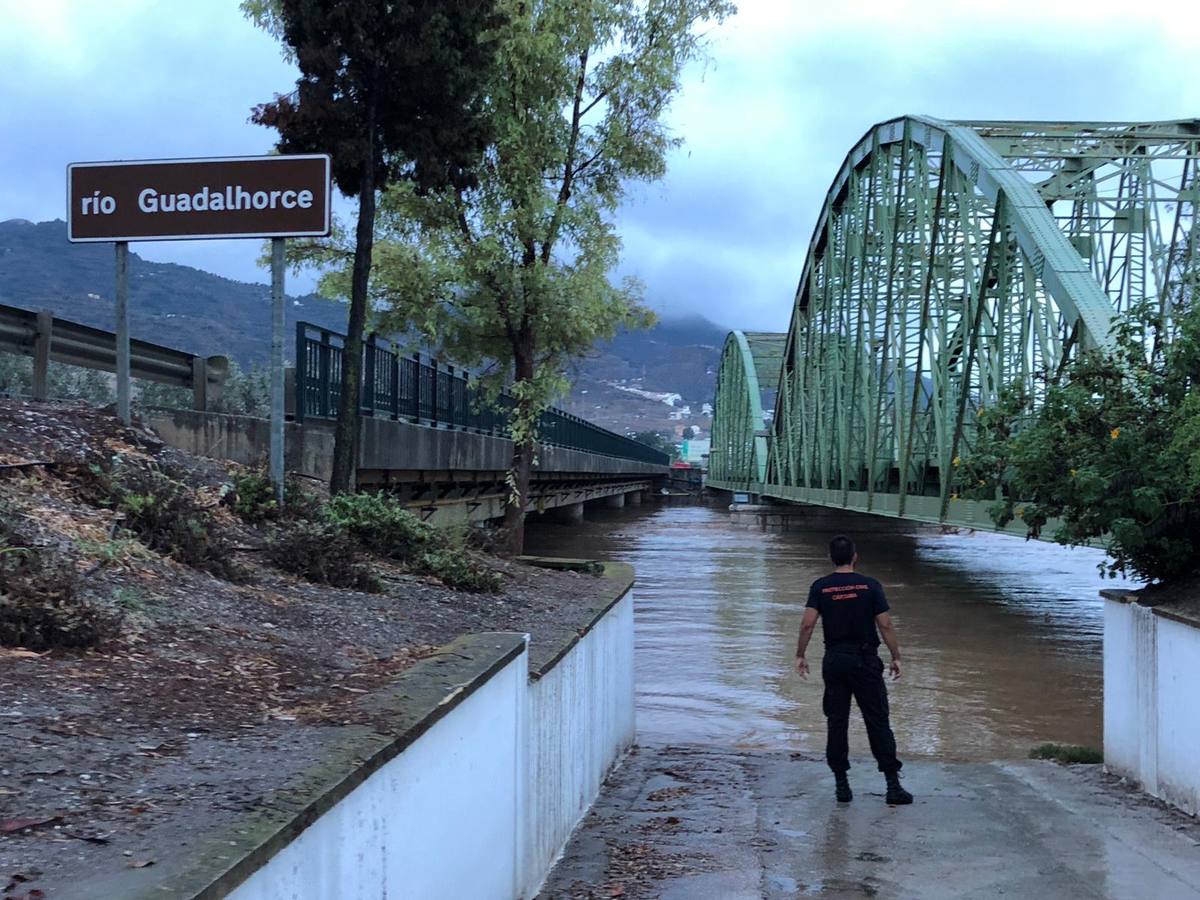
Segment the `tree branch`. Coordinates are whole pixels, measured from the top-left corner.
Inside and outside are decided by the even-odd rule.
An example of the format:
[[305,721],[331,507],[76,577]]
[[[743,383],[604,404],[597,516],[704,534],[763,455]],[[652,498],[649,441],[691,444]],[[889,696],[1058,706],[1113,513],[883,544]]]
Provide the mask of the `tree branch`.
[[583,107],[579,113],[579,118],[582,119],[597,105],[608,96],[611,91],[611,86],[601,91],[589,102]]
[[563,211],[570,197],[571,191],[574,159],[577,151],[580,131],[581,112],[590,48],[584,47],[579,56],[579,69],[574,96],[571,128],[566,157],[564,164],[562,181],[552,218],[542,250],[541,258],[544,265],[549,264],[553,247],[560,227]]

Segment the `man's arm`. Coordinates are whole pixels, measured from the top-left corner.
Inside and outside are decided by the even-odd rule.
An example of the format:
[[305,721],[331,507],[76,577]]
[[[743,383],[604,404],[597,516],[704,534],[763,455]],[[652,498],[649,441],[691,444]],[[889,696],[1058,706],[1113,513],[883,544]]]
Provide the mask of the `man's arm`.
[[819,614],[817,608],[807,607],[802,618],[797,647],[796,662],[796,669],[802,677],[807,677],[809,667],[805,657],[807,647],[812,637]]
[[876,622],[882,639],[891,653],[891,662],[890,669],[893,679],[897,679],[901,677],[900,651],[895,627],[888,612],[882,612],[876,616]]

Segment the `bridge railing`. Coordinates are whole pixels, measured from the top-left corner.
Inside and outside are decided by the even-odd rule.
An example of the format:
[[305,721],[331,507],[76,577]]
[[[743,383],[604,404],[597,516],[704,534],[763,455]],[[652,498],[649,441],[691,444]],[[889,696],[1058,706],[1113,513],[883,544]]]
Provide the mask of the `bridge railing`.
[[[114,333],[57,317],[48,311],[36,312],[0,304],[0,352],[33,358],[32,394],[35,400],[46,400],[49,362],[54,362],[116,374],[117,367],[116,337]],[[193,408],[203,410],[220,398],[229,366],[227,358],[222,356],[206,357],[132,338],[130,344],[130,377],[193,390]]]
[[[401,352],[393,342],[371,334],[364,343],[360,409],[362,414],[436,427],[500,436],[509,435],[509,418],[516,401],[504,392],[491,403],[466,370]],[[341,393],[344,335],[301,321],[296,327],[295,419],[335,418]],[[551,408],[540,414],[537,439],[543,444],[666,466],[670,456],[645,444],[603,428],[562,410]]]

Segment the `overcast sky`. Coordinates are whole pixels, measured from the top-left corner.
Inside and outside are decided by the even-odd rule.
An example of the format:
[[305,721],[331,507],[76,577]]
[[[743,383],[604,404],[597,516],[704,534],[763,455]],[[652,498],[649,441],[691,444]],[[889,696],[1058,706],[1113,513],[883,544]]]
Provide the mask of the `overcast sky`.
[[[618,220],[625,247],[622,273],[641,276],[651,305],[664,312],[698,312],[731,327],[784,331],[810,233],[828,185],[853,143],[874,123],[906,112],[947,118],[1080,119],[1155,119],[1200,117],[1200,4],[1009,0],[1005,2],[742,0],[738,16],[713,33],[712,60],[691,70],[669,120],[686,142],[662,183],[635,187]],[[0,218],[62,219],[67,162],[124,158],[258,154],[271,150],[271,132],[247,123],[249,107],[291,87],[295,77],[272,40],[242,19],[235,0],[0,0]],[[136,244],[135,251],[151,259],[184,263],[242,280],[264,280],[257,241]],[[308,288],[312,281],[291,281],[289,291]]]

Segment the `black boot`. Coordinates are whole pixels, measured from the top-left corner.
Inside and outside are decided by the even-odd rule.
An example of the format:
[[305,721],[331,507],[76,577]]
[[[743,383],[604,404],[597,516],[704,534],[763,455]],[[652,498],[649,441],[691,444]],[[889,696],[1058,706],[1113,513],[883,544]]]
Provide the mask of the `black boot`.
[[834,773],[836,782],[836,800],[840,803],[847,803],[853,800],[853,794],[847,778],[847,773],[843,772]]
[[884,775],[887,783],[887,789],[885,802],[890,805],[905,805],[913,803],[913,796],[901,786],[897,772],[889,772]]

